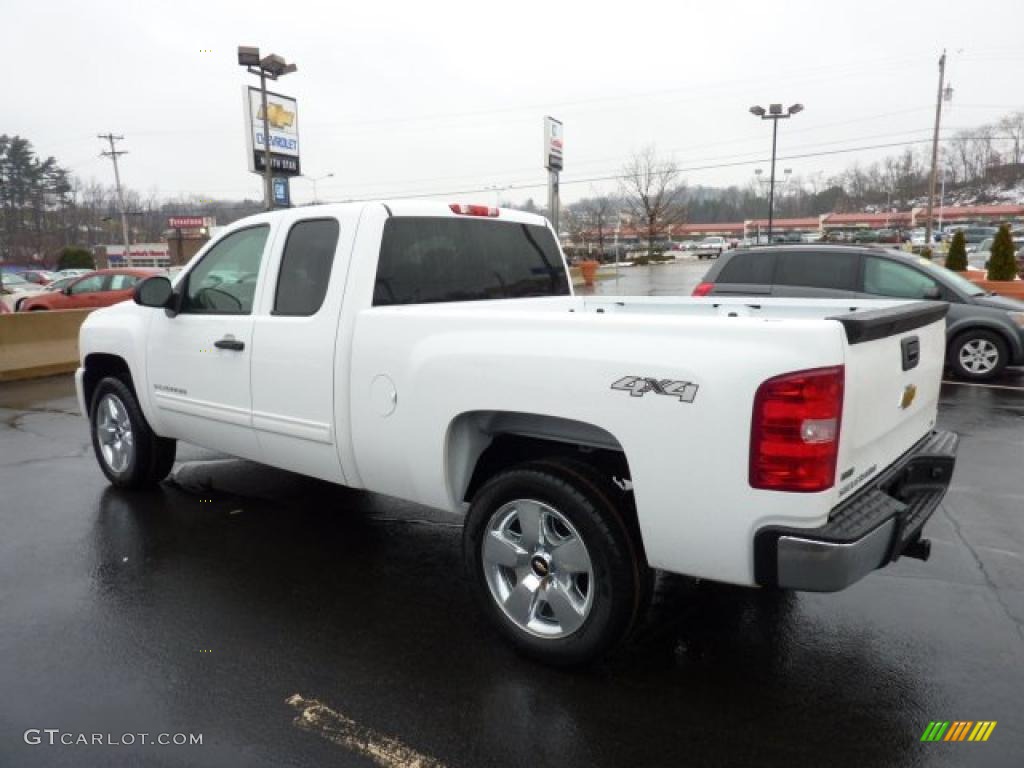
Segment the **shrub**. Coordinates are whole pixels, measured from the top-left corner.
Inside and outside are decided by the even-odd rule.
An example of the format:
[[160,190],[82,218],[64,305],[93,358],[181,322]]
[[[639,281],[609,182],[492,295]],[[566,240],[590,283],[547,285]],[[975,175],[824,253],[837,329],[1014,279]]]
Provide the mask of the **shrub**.
[[57,270],[70,269],[95,269],[95,263],[92,255],[88,249],[71,246],[63,248],[58,259],[57,266]]
[[987,279],[993,281],[1015,280],[1017,273],[1017,268],[1013,243],[1008,224],[1003,224],[995,236],[991,251],[991,256],[989,261]]
[[919,253],[920,256],[927,259],[931,259],[933,254],[932,248],[927,246],[923,247]]
[[963,231],[958,231],[954,234],[949,251],[946,258],[945,268],[956,271],[964,271],[968,266],[965,237]]
[[639,256],[634,259],[633,260],[634,265],[641,266],[646,266],[649,264],[650,260],[648,256],[644,255],[645,256]]

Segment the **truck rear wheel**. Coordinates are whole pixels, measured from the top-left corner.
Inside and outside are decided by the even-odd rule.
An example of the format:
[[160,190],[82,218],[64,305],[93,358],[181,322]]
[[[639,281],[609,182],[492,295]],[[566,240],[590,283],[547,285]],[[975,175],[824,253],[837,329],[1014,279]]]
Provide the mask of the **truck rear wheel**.
[[554,460],[526,463],[497,475],[482,486],[470,506],[463,535],[464,559],[476,597],[494,626],[523,654],[552,665],[566,666],[592,662],[608,652],[627,635],[647,601],[651,586],[650,572],[630,531],[611,496],[594,477],[572,464]]
[[176,452],[176,441],[156,436],[146,421],[132,390],[120,378],[108,377],[101,380],[96,387],[90,409],[90,428],[95,455],[101,469],[112,484],[120,488],[137,489],[152,487],[165,478],[172,468]]

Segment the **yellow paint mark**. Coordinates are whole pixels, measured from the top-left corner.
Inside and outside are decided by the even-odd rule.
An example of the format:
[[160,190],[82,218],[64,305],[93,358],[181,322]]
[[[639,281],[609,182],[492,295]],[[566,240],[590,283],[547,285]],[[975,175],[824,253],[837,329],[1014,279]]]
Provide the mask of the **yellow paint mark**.
[[299,713],[292,722],[296,727],[312,733],[366,757],[382,768],[445,768],[444,764],[430,756],[424,755],[407,746],[395,738],[381,734],[368,727],[362,726],[344,715],[333,710],[316,700],[306,700],[298,693],[285,700],[287,704],[296,709]]

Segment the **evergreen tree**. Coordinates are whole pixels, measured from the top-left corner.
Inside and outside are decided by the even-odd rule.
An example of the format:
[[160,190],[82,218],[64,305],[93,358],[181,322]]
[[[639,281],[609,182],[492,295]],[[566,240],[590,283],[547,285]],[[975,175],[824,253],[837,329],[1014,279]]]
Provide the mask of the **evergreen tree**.
[[956,271],[962,271],[966,270],[968,265],[966,251],[965,237],[963,231],[957,231],[954,235],[949,251],[946,258],[945,268]]
[[95,263],[92,255],[88,249],[77,247],[65,247],[62,251],[59,258],[57,266],[58,270],[78,268],[85,269],[95,269]]
[[1015,280],[1017,273],[1014,248],[1008,224],[1002,224],[994,240],[989,261],[987,279],[993,281],[1000,281]]

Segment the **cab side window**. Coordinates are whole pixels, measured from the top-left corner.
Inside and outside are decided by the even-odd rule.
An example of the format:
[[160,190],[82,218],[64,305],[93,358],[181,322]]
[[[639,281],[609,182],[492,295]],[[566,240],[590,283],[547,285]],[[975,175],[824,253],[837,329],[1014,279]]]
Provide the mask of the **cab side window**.
[[299,316],[310,316],[319,311],[326,294],[339,236],[339,225],[337,219],[316,219],[297,222],[289,232],[282,257],[273,311],[274,315]]
[[934,296],[937,290],[941,296],[942,290],[937,283],[926,275],[908,266],[885,259],[868,257],[865,264],[864,285],[864,292],[869,294],[900,298],[923,299],[929,295]]
[[230,234],[213,246],[187,276],[187,285],[180,312],[202,314],[251,314],[259,269],[269,231],[267,224],[240,230]]
[[104,283],[107,278],[105,275],[94,275],[78,281],[71,286],[71,294],[74,295],[97,292],[104,289]]

